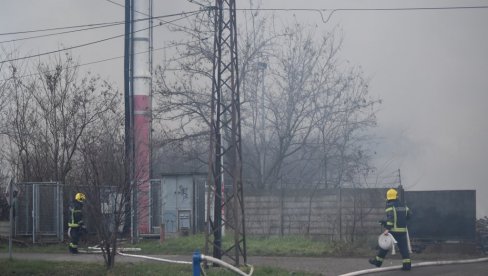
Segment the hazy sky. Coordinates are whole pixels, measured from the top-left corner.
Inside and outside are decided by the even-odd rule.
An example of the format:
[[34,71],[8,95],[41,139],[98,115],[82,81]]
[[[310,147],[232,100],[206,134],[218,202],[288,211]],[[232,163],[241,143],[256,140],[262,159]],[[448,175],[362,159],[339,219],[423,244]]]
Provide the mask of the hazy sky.
[[[488,215],[488,164],[488,123],[486,119],[488,102],[488,9],[450,10],[378,11],[335,11],[327,24],[323,23],[320,14],[312,11],[292,12],[278,11],[273,13],[282,22],[293,22],[294,15],[299,21],[316,26],[319,31],[326,31],[338,26],[343,38],[342,57],[353,65],[362,67],[364,74],[370,81],[370,94],[383,100],[378,116],[378,126],[374,133],[379,137],[375,164],[384,176],[390,176],[399,168],[402,173],[402,183],[409,190],[477,189],[477,217]],[[124,9],[106,0],[18,0],[14,1],[2,1],[0,11],[0,33],[105,22],[124,21]],[[488,1],[411,1],[386,1],[266,0],[262,0],[262,8],[306,8],[317,9],[443,7],[488,5]],[[19,41],[0,44],[8,52],[17,48],[19,56],[45,52],[123,34],[123,24],[109,29],[87,31],[59,36]],[[107,42],[72,50],[72,54],[79,59],[82,64],[123,55],[123,38],[118,38]],[[84,66],[84,70],[91,70],[115,82],[122,90],[122,58],[111,61]],[[196,10],[200,7],[183,0],[155,0],[154,16]],[[155,29],[155,48],[164,47],[174,36],[163,28]],[[37,35],[33,33],[19,36],[0,36],[0,42],[16,38]],[[248,1],[238,0],[237,7],[248,7]],[[158,50],[155,64],[164,51]],[[122,5],[124,0],[112,0]],[[323,11],[324,18],[331,12]]]

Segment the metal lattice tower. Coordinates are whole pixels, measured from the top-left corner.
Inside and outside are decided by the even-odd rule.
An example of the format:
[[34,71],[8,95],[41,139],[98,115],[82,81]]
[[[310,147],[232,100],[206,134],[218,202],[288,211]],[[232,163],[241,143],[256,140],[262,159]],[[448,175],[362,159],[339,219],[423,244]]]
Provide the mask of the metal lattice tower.
[[[208,256],[211,249],[213,257],[220,259],[225,256],[234,261],[236,266],[242,261],[247,264],[245,230],[244,207],[242,175],[241,127],[237,48],[236,17],[236,9],[235,0],[215,0],[215,23],[213,66],[212,100],[211,105],[211,134],[209,166],[209,193],[207,209],[207,220],[209,224],[207,228],[205,252]],[[222,239],[223,235],[223,228],[229,235],[233,235],[233,240],[228,246],[224,246]],[[210,203],[213,198],[213,215],[212,217]]]

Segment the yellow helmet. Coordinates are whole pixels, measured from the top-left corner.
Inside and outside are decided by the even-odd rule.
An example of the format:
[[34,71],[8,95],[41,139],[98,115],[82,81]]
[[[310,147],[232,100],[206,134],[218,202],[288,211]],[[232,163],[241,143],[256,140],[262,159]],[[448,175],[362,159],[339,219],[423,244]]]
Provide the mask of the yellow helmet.
[[75,200],[79,202],[84,202],[86,198],[85,194],[84,194],[80,192],[75,195]]
[[389,189],[386,194],[387,200],[393,200],[397,199],[398,193],[395,189]]

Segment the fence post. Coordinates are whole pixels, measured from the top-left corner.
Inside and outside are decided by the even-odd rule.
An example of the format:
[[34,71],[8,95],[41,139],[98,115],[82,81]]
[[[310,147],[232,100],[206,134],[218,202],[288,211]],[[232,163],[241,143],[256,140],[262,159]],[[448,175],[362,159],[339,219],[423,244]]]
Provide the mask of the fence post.
[[200,276],[201,274],[200,261],[201,263],[201,255],[199,249],[196,249],[193,255],[193,263],[192,261],[193,267],[193,276]]
[[14,206],[13,197],[13,188],[12,183],[13,185],[13,179],[12,179],[9,184],[8,191],[9,191],[8,195],[9,207],[9,252],[9,259],[12,260],[12,248],[13,230],[14,225],[13,218],[13,210]]
[[165,239],[165,224],[160,224],[160,244],[164,244],[163,243]]
[[36,198],[36,189],[37,185],[36,184],[32,184],[32,241],[34,245],[36,241],[36,218],[37,212],[36,203],[37,205]]

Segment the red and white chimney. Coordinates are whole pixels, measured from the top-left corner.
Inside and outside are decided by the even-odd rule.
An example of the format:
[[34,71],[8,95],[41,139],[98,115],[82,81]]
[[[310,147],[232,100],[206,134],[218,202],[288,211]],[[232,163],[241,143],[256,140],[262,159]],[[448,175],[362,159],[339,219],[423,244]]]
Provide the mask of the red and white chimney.
[[133,112],[134,166],[134,181],[137,185],[137,206],[135,206],[137,211],[137,229],[139,234],[150,234],[150,187],[151,149],[150,145],[151,137],[151,67],[150,34],[150,0],[133,0],[132,42],[133,48],[133,76],[132,74],[133,88],[132,92]]

